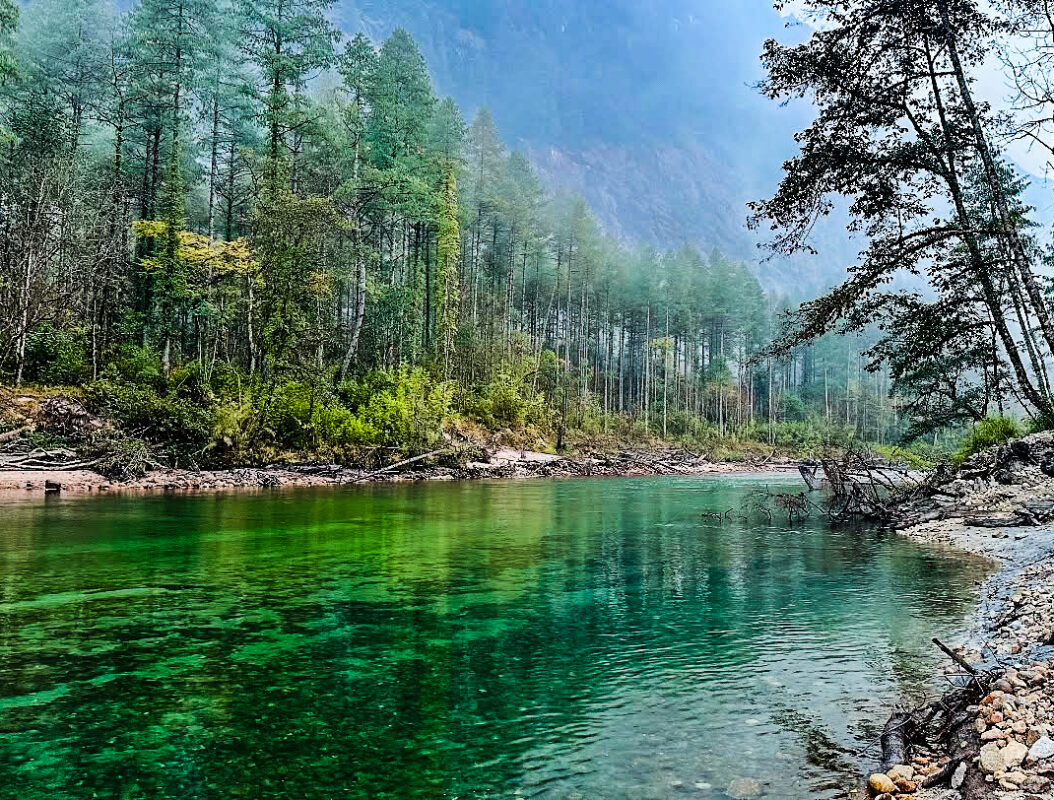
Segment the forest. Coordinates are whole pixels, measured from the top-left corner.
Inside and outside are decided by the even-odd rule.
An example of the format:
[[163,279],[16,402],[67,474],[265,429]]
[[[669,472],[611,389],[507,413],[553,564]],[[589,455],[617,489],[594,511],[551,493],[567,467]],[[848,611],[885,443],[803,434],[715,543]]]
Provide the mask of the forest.
[[[348,460],[378,449],[421,450],[452,434],[479,438],[500,432],[510,441],[560,449],[581,442],[659,439],[709,445],[751,441],[801,450],[853,437],[881,443],[932,429],[894,385],[906,361],[881,357],[889,342],[864,323],[853,336],[827,336],[830,326],[810,322],[808,337],[781,337],[782,319],[800,300],[789,287],[762,287],[752,266],[686,246],[666,253],[608,236],[580,197],[547,192],[526,156],[504,143],[486,107],[466,118],[453,101],[437,95],[421,52],[401,28],[382,43],[340,33],[330,21],[332,0],[141,0],[125,12],[106,0],[0,0],[0,380],[13,387],[63,387],[120,424],[124,441],[217,463],[260,461],[298,453]],[[1050,402],[1045,374],[1020,385],[1034,401]],[[991,392],[1000,392],[1017,373],[983,371]],[[969,389],[963,402],[978,420],[989,411]],[[968,188],[967,204],[985,205],[978,188]],[[953,233],[945,230],[928,247],[951,245]],[[988,347],[987,333],[973,344],[972,356]],[[987,258],[995,245],[978,241],[979,258]],[[961,413],[937,419],[941,425],[967,420]]]

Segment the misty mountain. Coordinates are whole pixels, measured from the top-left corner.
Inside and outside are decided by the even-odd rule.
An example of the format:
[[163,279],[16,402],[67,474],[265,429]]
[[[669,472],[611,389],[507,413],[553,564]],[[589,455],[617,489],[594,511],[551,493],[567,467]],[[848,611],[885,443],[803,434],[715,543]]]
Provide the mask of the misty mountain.
[[[764,257],[746,226],[746,202],[771,192],[779,177],[781,162],[794,152],[793,132],[808,122],[807,109],[782,107],[761,97],[753,86],[761,76],[759,56],[765,37],[798,37],[764,0],[712,4],[695,0],[531,0],[344,0],[337,7],[338,22],[348,32],[361,30],[380,41],[397,26],[406,27],[419,43],[440,92],[453,96],[469,116],[481,105],[489,106],[507,141],[528,153],[551,188],[581,191],[608,230],[625,239],[672,249],[688,242],[703,248],[717,247],[738,258],[757,261]],[[769,287],[798,294],[838,281],[857,252],[840,226],[831,224],[817,234],[818,256],[764,262],[759,269]]]

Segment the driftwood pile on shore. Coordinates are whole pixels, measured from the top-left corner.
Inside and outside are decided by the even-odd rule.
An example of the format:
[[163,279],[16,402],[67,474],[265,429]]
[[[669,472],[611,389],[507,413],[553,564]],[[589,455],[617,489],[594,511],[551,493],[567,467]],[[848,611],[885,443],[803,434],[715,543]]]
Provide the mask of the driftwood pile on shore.
[[[503,448],[491,451],[478,447],[460,447],[452,446],[416,456],[370,471],[345,467],[335,464],[272,465],[305,475],[324,476],[336,483],[354,483],[376,480],[460,480],[494,478],[621,476],[634,475],[695,475],[728,467],[713,462],[706,456],[683,448],[657,452],[622,450],[612,453],[593,453],[571,456]],[[770,469],[783,463],[771,458],[741,464],[744,470]]]
[[1054,470],[1054,434],[1044,432],[984,451],[970,458],[956,472],[940,471],[929,477],[910,495],[901,497],[891,518],[898,527],[908,527],[927,522],[960,518],[969,527],[1000,528],[1033,526],[1054,522],[1054,481],[1050,478]]
[[802,462],[798,467],[809,488],[828,490],[821,503],[812,505],[835,522],[862,519],[902,528],[943,520],[960,519],[969,527],[994,528],[1035,526],[1054,522],[1054,434],[1045,432],[987,450],[972,457],[954,471],[944,467],[925,474],[877,459],[865,451],[848,453],[841,457]]

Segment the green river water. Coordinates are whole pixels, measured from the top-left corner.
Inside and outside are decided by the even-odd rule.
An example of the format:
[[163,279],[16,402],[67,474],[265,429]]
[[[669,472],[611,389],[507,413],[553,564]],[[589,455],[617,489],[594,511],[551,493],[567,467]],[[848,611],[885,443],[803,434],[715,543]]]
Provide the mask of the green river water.
[[799,490],[798,478],[737,476],[405,485],[238,495],[125,497],[0,505],[0,797],[24,800],[229,798],[319,800],[334,798],[723,798],[736,778],[757,778],[766,798],[833,798],[871,756],[890,701],[926,685],[936,659],[929,638],[959,629],[973,608],[984,565],[875,531],[704,518],[703,512],[740,508],[748,491],[766,484]]

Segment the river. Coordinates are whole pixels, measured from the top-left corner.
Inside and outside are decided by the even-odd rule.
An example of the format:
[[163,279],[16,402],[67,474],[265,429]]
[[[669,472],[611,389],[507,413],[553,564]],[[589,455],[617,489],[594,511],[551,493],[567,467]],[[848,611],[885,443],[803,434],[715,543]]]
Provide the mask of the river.
[[874,530],[702,516],[744,506],[748,492],[763,486],[798,491],[800,478],[772,475],[396,485],[251,494],[117,497],[0,505],[0,797],[23,800],[232,798],[318,800],[334,798],[720,798],[761,789],[764,798],[836,798],[875,749],[889,702],[928,685],[937,656],[929,638],[959,629],[973,609],[984,564]]

